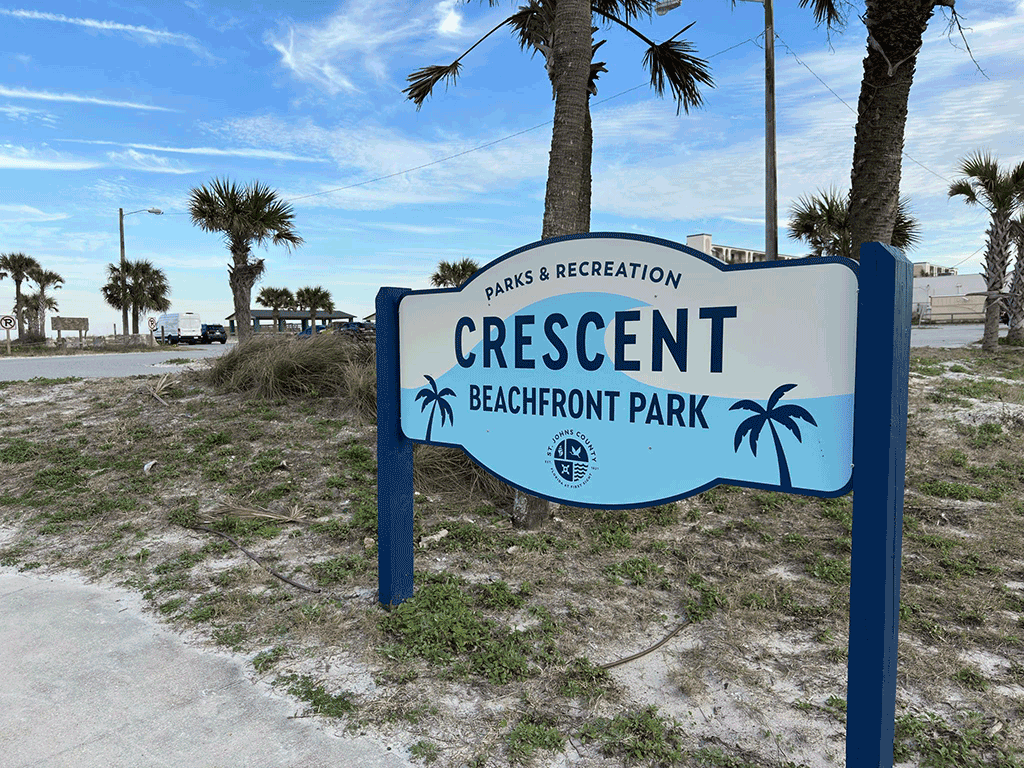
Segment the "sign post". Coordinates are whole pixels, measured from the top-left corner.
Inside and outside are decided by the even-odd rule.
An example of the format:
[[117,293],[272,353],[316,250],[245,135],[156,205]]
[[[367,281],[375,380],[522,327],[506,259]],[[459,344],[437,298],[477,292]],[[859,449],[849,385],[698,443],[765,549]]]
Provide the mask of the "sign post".
[[556,502],[593,508],[636,508],[685,498],[722,484],[829,498],[854,492],[848,700],[847,767],[872,768],[892,764],[912,274],[911,263],[896,250],[874,243],[863,245],[860,262],[834,257],[729,265],[678,243],[625,233],[591,233],[548,239],[519,248],[485,266],[459,288],[422,291],[383,287],[377,296],[379,600],[391,607],[413,596],[413,539],[412,442],[460,447],[478,464],[514,487]]
[[6,331],[6,343],[7,355],[11,356],[11,345],[10,332],[16,325],[16,320],[14,316],[6,315],[0,317],[0,326]]
[[148,324],[150,340],[150,345],[155,346],[154,333],[157,326],[157,319],[151,316],[148,320]]

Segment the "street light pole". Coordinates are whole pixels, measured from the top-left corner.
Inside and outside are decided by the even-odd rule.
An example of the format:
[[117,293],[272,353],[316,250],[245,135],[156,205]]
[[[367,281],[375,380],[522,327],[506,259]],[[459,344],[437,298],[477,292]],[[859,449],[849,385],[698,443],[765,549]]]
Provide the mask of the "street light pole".
[[[777,170],[776,156],[775,81],[775,74],[773,0],[742,0],[746,2],[755,2],[764,4],[765,22],[765,170],[766,176],[765,195],[766,241],[765,248],[766,260],[778,260]],[[681,0],[662,0],[656,6],[655,10],[658,15],[663,15],[681,5]]]
[[119,208],[120,253],[120,274],[122,309],[122,334],[127,340],[128,316],[127,287],[126,266],[124,232],[124,225],[123,221],[125,216],[141,212],[146,212],[158,215],[163,214],[162,210],[156,208],[142,209],[124,214],[123,208]]

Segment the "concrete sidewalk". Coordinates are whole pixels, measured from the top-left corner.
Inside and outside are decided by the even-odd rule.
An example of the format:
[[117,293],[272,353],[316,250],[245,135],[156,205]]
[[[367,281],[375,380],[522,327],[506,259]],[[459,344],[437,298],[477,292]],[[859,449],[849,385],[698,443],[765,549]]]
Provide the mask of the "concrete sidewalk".
[[128,591],[91,586],[64,576],[37,576],[0,568],[0,763],[7,768],[172,768],[308,768],[357,766],[369,768],[401,768],[412,765],[401,747],[390,748],[366,738],[337,738],[321,732],[313,719],[288,719],[302,706],[274,694],[267,685],[251,682],[241,661],[222,653],[197,650],[142,611],[142,598]]

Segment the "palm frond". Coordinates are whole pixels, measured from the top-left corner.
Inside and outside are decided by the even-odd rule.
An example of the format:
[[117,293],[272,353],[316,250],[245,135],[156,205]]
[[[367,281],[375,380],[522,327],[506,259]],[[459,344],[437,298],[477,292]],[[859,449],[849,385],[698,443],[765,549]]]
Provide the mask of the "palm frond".
[[974,188],[968,179],[958,179],[950,185],[948,192],[948,197],[963,196],[968,204],[977,204],[978,200]]
[[825,24],[830,28],[840,28],[845,25],[845,18],[841,12],[835,0],[800,0],[799,7],[804,8],[811,3],[814,17],[817,25]]
[[767,412],[771,413],[777,403],[785,394],[787,392],[793,389],[798,385],[795,384],[786,384],[780,386],[773,392],[768,401],[767,406]]
[[778,423],[784,425],[793,432],[799,442],[802,442],[802,437],[798,426],[794,420],[790,416],[786,415],[779,416],[777,412],[773,412],[770,417]]
[[419,391],[415,397],[415,400],[419,400],[422,396],[423,402],[421,405],[421,412],[423,412],[427,406],[435,399],[434,393],[427,389],[424,389]]
[[657,0],[592,0],[592,10],[599,13],[615,16],[627,22],[642,15],[650,17],[657,3]]
[[458,395],[450,388],[446,387],[438,393],[439,397],[451,396],[455,397]]
[[[752,435],[752,430],[760,424],[764,422],[765,418],[763,415],[754,415],[744,420],[739,426],[734,437],[734,452],[738,451],[738,449],[747,433],[750,432]],[[751,442],[751,448],[756,457],[756,439]]]
[[414,72],[407,77],[410,84],[403,92],[407,94],[407,98],[415,103],[418,111],[437,83],[442,80],[449,81],[454,85],[461,67],[460,62],[456,61],[447,66],[435,65],[426,66]]
[[650,70],[651,85],[659,96],[663,96],[666,80],[677,103],[677,116],[682,108],[688,113],[690,107],[699,107],[703,102],[698,87],[699,82],[711,87],[715,85],[704,60],[692,55],[695,48],[685,40],[669,40],[649,47],[644,57],[644,66]]
[[450,421],[453,425],[454,421],[452,406],[445,400],[438,398],[437,402],[441,413],[441,426],[445,426],[445,418],[447,414],[448,421]]
[[773,416],[780,415],[790,418],[799,418],[804,420],[815,426],[818,426],[811,414],[805,409],[800,406],[793,404],[786,404],[775,409],[772,413]]
[[762,415],[766,413],[765,409],[758,403],[752,400],[744,399],[733,404],[728,410],[736,410],[738,409],[749,410]]

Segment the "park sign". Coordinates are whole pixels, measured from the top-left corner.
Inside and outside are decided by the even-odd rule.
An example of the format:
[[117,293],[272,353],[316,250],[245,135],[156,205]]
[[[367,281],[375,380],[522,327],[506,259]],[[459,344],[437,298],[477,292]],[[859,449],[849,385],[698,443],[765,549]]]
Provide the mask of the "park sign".
[[618,508],[689,496],[721,483],[828,497],[853,491],[845,762],[848,768],[892,766],[893,754],[913,269],[899,251],[879,243],[862,244],[859,263],[833,257],[729,266],[677,243],[633,234],[597,233],[549,239],[520,248],[488,264],[457,290],[423,291],[383,286],[376,296],[379,602],[391,608],[413,597],[413,441],[459,446],[485,467],[526,491],[573,505]]
[[459,288],[408,292],[398,302],[398,328],[401,431],[413,441],[461,448],[476,462],[511,485],[543,498],[576,506],[618,508],[648,506],[696,494],[719,483],[823,496],[845,495],[851,484],[858,264],[848,259],[821,258],[729,265],[678,243],[641,235],[596,233],[542,241],[520,248],[488,264]]

